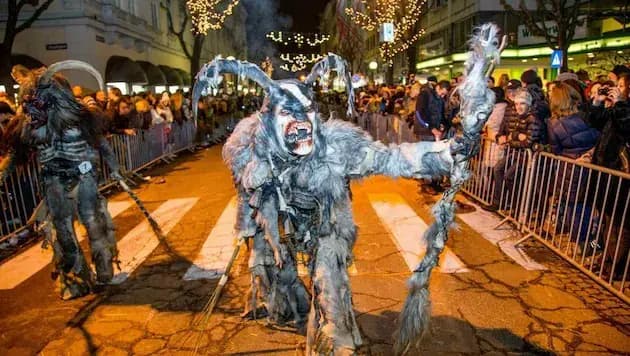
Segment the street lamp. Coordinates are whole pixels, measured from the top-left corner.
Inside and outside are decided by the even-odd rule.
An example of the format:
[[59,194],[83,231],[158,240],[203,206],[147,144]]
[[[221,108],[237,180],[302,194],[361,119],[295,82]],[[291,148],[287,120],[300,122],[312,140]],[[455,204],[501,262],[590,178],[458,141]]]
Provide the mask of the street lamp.
[[374,82],[375,77],[375,73],[378,68],[378,63],[375,61],[371,61],[368,65],[368,67],[370,71],[371,77],[371,81]]

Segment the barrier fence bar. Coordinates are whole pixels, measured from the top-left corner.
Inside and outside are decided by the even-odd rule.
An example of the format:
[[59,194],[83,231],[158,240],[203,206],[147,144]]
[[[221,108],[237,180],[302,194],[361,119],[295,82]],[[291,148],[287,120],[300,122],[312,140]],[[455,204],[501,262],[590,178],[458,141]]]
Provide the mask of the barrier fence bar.
[[[149,130],[138,130],[136,135],[112,135],[108,139],[120,166],[121,174],[136,172],[175,152],[193,148],[195,143],[196,124],[191,121],[186,121],[181,124],[171,123],[171,138],[172,146],[168,146],[166,134],[166,124],[153,125]],[[32,160],[27,164],[19,166],[0,183],[0,244],[17,235],[26,229],[26,224],[40,202],[42,195],[40,191],[39,176],[39,165],[36,161]],[[109,179],[110,170],[101,158],[100,167],[99,188],[103,189],[115,183]],[[219,127],[219,131],[226,133],[225,128]]]

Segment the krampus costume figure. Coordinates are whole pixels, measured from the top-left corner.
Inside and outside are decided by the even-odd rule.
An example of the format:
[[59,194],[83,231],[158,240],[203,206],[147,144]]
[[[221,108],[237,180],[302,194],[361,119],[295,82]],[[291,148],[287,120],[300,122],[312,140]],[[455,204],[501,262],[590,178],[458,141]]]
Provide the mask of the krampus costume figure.
[[[107,210],[107,201],[98,191],[98,169],[101,155],[106,162],[114,179],[120,179],[117,162],[109,144],[102,134],[102,113],[95,107],[88,108],[75,99],[67,81],[54,73],[63,70],[85,70],[97,78],[100,88],[104,86],[100,74],[88,64],[78,61],[69,60],[53,64],[48,69],[15,78],[21,83],[20,93],[24,116],[15,118],[21,123],[15,126],[12,133],[5,133],[5,140],[14,142],[12,149],[17,151],[20,145],[37,150],[37,156],[41,169],[42,190],[44,201],[38,211],[40,227],[53,243],[55,269],[54,276],[58,276],[61,298],[69,299],[85,295],[91,291],[95,283],[109,283],[113,275],[113,264],[117,257],[117,253],[113,222]],[[93,263],[96,268],[96,282],[84,256],[75,234],[73,222],[77,210],[80,219],[86,228],[89,238]]]
[[[293,320],[299,328],[307,314],[307,354],[353,354],[362,342],[352,308],[352,298],[347,269],[351,261],[357,230],[352,218],[348,179],[380,174],[396,177],[421,178],[449,175],[462,179],[466,177],[464,159],[473,153],[479,137],[479,132],[492,108],[494,99],[491,91],[486,89],[484,76],[489,62],[498,58],[498,46],[495,27],[485,25],[473,39],[474,54],[468,66],[468,81],[462,87],[465,137],[450,141],[407,143],[387,146],[375,141],[359,128],[347,122],[332,120],[323,123],[318,113],[311,86],[317,78],[333,70],[346,81],[350,104],[353,100],[349,73],[343,60],[335,55],[329,55],[316,65],[304,83],[292,80],[274,81],[255,65],[240,61],[216,59],[200,70],[194,90],[194,108],[203,91],[220,83],[220,73],[233,73],[253,79],[267,92],[266,102],[260,112],[240,122],[223,148],[224,159],[232,172],[239,196],[239,214],[236,227],[240,236],[254,238],[250,257],[251,289],[246,313],[256,314],[256,301],[261,296],[270,320],[277,322]],[[428,303],[428,276],[443,246],[446,235],[434,236],[434,232],[445,233],[453,217],[452,196],[441,203],[448,216],[441,218],[428,234],[431,260],[428,268],[422,264],[416,272],[426,279],[419,285],[413,284],[413,300],[417,301],[416,291],[420,290],[423,305],[410,313],[410,317],[418,320],[404,319],[400,333],[405,335],[398,348],[402,352],[419,337],[429,315],[425,307]],[[296,261],[305,254],[311,281],[310,295],[297,275]]]

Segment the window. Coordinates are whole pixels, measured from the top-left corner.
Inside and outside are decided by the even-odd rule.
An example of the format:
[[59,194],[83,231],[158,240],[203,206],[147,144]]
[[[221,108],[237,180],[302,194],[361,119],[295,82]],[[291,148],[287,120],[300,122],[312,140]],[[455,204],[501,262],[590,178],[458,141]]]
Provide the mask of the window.
[[160,28],[159,17],[159,13],[157,4],[154,2],[152,2],[151,5],[151,12],[152,24],[154,28],[158,29]]
[[128,0],[128,12],[133,15],[136,15],[135,2],[134,0]]

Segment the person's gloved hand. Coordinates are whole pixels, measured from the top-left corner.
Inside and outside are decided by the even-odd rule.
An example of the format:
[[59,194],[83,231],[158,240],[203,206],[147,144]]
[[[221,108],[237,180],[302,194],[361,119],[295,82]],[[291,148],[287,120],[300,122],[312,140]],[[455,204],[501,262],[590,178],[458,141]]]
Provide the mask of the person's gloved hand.
[[124,180],[124,179],[120,173],[119,171],[112,171],[110,174],[110,178],[113,180],[117,181]]

